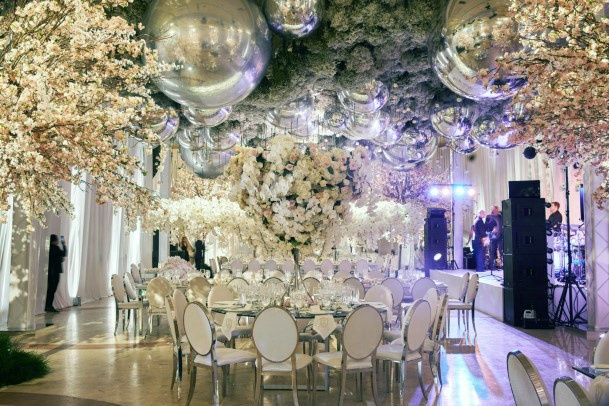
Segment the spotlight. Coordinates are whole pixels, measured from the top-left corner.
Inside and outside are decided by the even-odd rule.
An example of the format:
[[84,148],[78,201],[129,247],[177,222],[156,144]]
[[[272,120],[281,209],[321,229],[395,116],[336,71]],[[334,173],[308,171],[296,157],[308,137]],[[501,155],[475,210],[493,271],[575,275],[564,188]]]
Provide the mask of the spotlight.
[[537,152],[535,148],[531,146],[524,148],[523,154],[526,159],[533,159],[536,157],[537,153]]
[[435,197],[439,196],[440,191],[439,190],[437,187],[433,187],[429,189],[429,194],[431,197]]
[[465,188],[466,187],[459,185],[455,187],[454,192],[456,196],[464,196],[465,194]]
[[444,187],[442,190],[442,196],[446,197],[451,195],[451,191],[449,187]]
[[440,253],[436,253],[433,257],[434,261],[438,261],[442,258],[442,254]]
[[474,188],[469,188],[467,192],[468,196],[473,197],[475,195],[476,191]]

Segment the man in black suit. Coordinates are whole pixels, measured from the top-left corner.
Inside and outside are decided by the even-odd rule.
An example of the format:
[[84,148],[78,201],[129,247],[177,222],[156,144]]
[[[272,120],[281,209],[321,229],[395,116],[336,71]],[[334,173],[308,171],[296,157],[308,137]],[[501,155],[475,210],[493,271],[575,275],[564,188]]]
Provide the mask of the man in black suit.
[[562,223],[562,214],[558,211],[560,207],[560,203],[558,202],[552,202],[551,206],[550,207],[550,211],[551,213],[548,219],[550,223],[550,228],[553,232],[557,233],[560,232],[560,227]]
[[489,267],[491,270],[498,269],[496,262],[497,255],[502,259],[503,253],[503,241],[502,218],[501,213],[498,206],[493,206],[491,212],[488,216],[486,221],[487,227],[487,232],[489,233],[490,241]]
[[484,210],[480,210],[478,216],[475,220],[473,227],[474,235],[473,246],[476,264],[476,272],[482,272],[485,270],[485,266],[486,246],[485,241],[488,241],[487,234],[487,226],[485,222],[486,217],[486,213]]
[[60,278],[60,274],[63,273],[62,264],[66,255],[67,251],[64,238],[65,237],[61,236],[61,244],[62,248],[60,248],[60,242],[58,236],[53,233],[50,238],[49,262],[48,269],[48,280],[45,310],[47,312],[59,312],[53,306],[54,298]]

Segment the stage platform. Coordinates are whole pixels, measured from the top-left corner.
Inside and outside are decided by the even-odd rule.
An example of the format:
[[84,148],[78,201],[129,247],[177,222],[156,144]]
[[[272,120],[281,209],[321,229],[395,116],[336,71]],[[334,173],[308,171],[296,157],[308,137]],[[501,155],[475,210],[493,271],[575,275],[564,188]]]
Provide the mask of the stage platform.
[[[479,289],[476,299],[476,311],[480,311],[500,321],[503,321],[503,287],[502,285],[503,271],[493,271],[493,275],[502,279],[498,280],[488,271],[479,273],[480,277]],[[459,269],[457,270],[430,270],[430,277],[435,280],[441,281],[447,284],[449,296],[457,297],[462,281],[462,275],[466,272],[474,272],[476,271]]]

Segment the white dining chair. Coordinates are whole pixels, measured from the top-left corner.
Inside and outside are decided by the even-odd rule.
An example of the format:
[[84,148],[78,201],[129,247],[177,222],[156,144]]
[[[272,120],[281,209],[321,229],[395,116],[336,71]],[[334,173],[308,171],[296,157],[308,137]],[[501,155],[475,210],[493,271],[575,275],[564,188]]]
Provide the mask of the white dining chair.
[[219,272],[220,272],[221,269],[217,259],[215,258],[211,258],[210,261],[210,265],[212,274],[215,275]]
[[149,334],[152,334],[153,327],[152,322],[154,317],[156,316],[160,323],[160,317],[166,316],[165,307],[165,297],[172,294],[173,290],[168,280],[162,277],[154,277],[149,283],[147,287],[147,297],[149,302],[148,313],[148,326]]
[[190,346],[186,338],[182,341],[179,337],[179,333],[177,327],[177,321],[175,318],[177,314],[174,303],[170,295],[165,298],[165,307],[172,343],[172,356],[173,360],[172,367],[172,378],[170,390],[173,390],[176,380],[178,383],[178,399],[181,398],[182,370],[182,358],[187,357],[190,352]]
[[270,272],[276,271],[277,269],[277,264],[275,260],[271,259],[269,260],[267,260],[264,266],[264,270]]
[[231,270],[233,275],[238,276],[243,272],[244,265],[242,261],[238,259],[236,259],[231,262]]
[[280,270],[274,270],[270,275],[270,277],[277,278],[283,281],[285,281],[286,277],[284,273]]
[[307,385],[310,394],[310,378],[312,373],[311,368],[312,357],[306,354],[296,354],[299,341],[299,334],[295,320],[288,311],[281,307],[271,306],[258,313],[252,329],[252,338],[257,351],[256,358],[255,405],[262,404],[264,385],[263,379],[267,376],[280,375],[291,375],[293,400],[294,405],[298,405],[297,371],[306,367],[308,376]]
[[604,333],[601,337],[597,345],[594,350],[593,364],[602,364],[609,365],[609,333]]
[[308,277],[303,279],[303,284],[307,293],[311,296],[313,295],[315,288],[319,287],[320,283],[321,282],[317,279],[313,277]]
[[303,279],[310,278],[314,278],[319,279],[323,276],[320,271],[314,269],[314,270],[309,271],[307,272],[303,275]]
[[535,365],[520,351],[516,350],[508,353],[507,358],[507,366],[508,376],[513,396],[516,406],[550,406],[551,402],[549,397],[549,393]]
[[352,265],[350,261],[345,259],[340,262],[338,266],[338,272],[342,275],[344,274],[351,275],[352,267]]
[[[377,360],[399,364],[400,376],[400,392],[402,396],[402,404],[406,406],[406,378],[407,366],[409,362],[417,362],[419,384],[423,395],[427,400],[427,395],[424,388],[422,374],[422,349],[431,321],[432,314],[430,305],[425,299],[418,299],[408,310],[403,322],[402,333],[401,337],[392,343],[379,346],[377,353]],[[393,368],[386,368],[387,374],[387,391],[390,391],[390,379],[389,374]]]
[[609,405],[609,377],[606,373],[606,375],[600,375],[594,378],[589,388],[589,394],[595,405],[601,406],[605,406]]
[[364,286],[360,280],[358,278],[354,277],[348,277],[343,281],[343,285],[349,286],[352,288],[357,290],[360,299],[363,299],[366,293],[365,290]]
[[465,272],[462,276],[460,288],[459,289],[456,296],[452,297],[449,297],[449,301],[451,299],[463,301],[466,295],[470,276],[470,272]]
[[[429,336],[425,338],[422,351],[424,354],[428,354],[430,366],[434,379],[437,379],[441,387],[443,384],[441,369],[441,355],[444,332],[446,314],[448,301],[448,297],[446,294],[442,294],[438,299],[436,308],[435,317],[432,310],[432,325]],[[427,292],[432,292],[431,290]]]
[[365,294],[364,299],[367,302],[379,302],[384,304],[388,308],[384,315],[384,319],[386,328],[389,328],[392,320],[393,315],[392,310],[393,304],[393,300],[391,292],[388,288],[382,285],[375,285],[370,288]]
[[411,289],[411,295],[414,301],[422,298],[428,290],[432,288],[437,289],[437,285],[431,278],[425,277],[426,278],[421,278],[414,282]]
[[294,273],[295,265],[294,260],[290,259],[286,259],[288,260],[285,260],[281,267],[284,273],[285,274],[290,273]]
[[128,314],[132,309],[135,314],[134,327],[135,331],[135,335],[137,335],[139,326],[137,316],[141,303],[137,302],[129,302],[123,281],[121,279],[116,273],[111,276],[111,285],[116,307],[116,314],[114,335],[116,335],[120,321],[123,320],[123,330],[125,330],[129,319]]
[[[464,322],[466,326],[466,330],[469,331],[469,316],[471,320],[475,335],[476,334],[475,317],[475,302],[478,291],[479,283],[479,275],[475,273],[470,276],[468,283],[467,291],[463,301],[455,300],[449,300],[447,308],[448,314],[447,319],[449,336],[450,334],[450,314],[452,310],[457,310],[459,313],[464,312]],[[460,317],[458,317],[458,322],[460,327]]]
[[255,361],[256,357],[254,353],[242,350],[235,349],[216,346],[216,332],[214,324],[208,317],[205,307],[196,301],[188,304],[185,310],[184,317],[184,325],[187,338],[191,348],[189,357],[190,375],[190,384],[188,397],[186,405],[188,406],[192,399],[196,382],[196,374],[197,368],[210,368],[212,372],[213,397],[214,405],[220,405],[220,399],[218,387],[219,376],[218,375],[218,367],[223,368],[222,391],[223,396],[226,396],[226,389],[227,367],[234,364],[251,362]]
[[[340,371],[339,397],[338,405],[343,406],[346,389],[346,379],[348,373],[359,373],[370,372],[372,376],[372,391],[375,404],[379,405],[376,374],[376,366],[377,350],[383,334],[383,321],[379,312],[370,305],[361,305],[351,312],[345,321],[342,336],[342,351],[317,353],[313,359],[313,388],[316,388],[316,373],[318,364]],[[362,383],[359,388],[358,398],[361,398]],[[313,395],[313,404],[315,404],[315,389]]]
[[316,269],[316,264],[311,258],[307,259],[303,262],[302,269],[305,274],[309,272],[317,270]]
[[553,393],[555,406],[593,406],[596,402],[593,401],[588,391],[570,377],[565,377],[556,378],[554,384]]
[[174,317],[176,321],[177,327],[177,336],[179,341],[186,342],[183,319],[185,309],[188,303],[188,301],[184,293],[179,289],[175,289],[172,296],[172,301],[174,312]]
[[143,282],[143,280],[139,269],[137,265],[132,263],[130,267],[130,272],[136,284],[142,284]]
[[232,290],[235,297],[245,288],[249,286],[249,283],[244,278],[240,277],[236,277],[236,278],[231,279],[227,285],[228,288]]
[[404,289],[402,283],[396,278],[387,278],[382,281],[381,285],[387,287],[391,292],[393,300],[393,311],[397,316],[398,325],[401,326],[401,313],[401,305],[404,299]]
[[212,287],[210,283],[206,278],[201,276],[197,276],[189,281],[186,291],[186,296],[190,302],[196,301],[206,305],[207,299]]
[[143,299],[138,293],[132,275],[129,273],[125,273],[123,279],[125,289],[127,296],[127,300],[130,302],[135,302],[139,303],[138,308],[135,312],[137,317],[134,321],[134,323],[137,323],[139,332],[143,331],[142,325],[144,316],[144,310],[149,308],[149,303],[147,299]]
[[276,277],[270,277],[264,281],[263,285],[280,289],[285,293],[286,287],[284,283],[281,279],[280,279]]
[[[216,333],[217,331],[219,341],[227,341],[229,347],[235,347],[235,338],[245,338],[251,336],[251,326],[245,325],[246,326],[241,325],[235,326],[230,337],[226,336],[220,327],[224,320],[224,314],[218,313],[214,313],[212,318],[216,325]],[[218,302],[224,302],[234,300],[235,296],[234,292],[226,286],[222,285],[217,285],[212,288],[208,297],[208,305],[210,309]]]
[[261,267],[260,262],[256,259],[252,259],[248,264],[248,269],[246,269],[250,272],[255,273],[259,272]]
[[369,263],[366,259],[360,258],[362,259],[357,260],[355,264],[355,273],[357,276],[366,277],[368,273],[369,269]]
[[334,271],[334,266],[333,262],[329,259],[325,259],[320,263],[320,268],[321,272],[325,275],[333,275]]

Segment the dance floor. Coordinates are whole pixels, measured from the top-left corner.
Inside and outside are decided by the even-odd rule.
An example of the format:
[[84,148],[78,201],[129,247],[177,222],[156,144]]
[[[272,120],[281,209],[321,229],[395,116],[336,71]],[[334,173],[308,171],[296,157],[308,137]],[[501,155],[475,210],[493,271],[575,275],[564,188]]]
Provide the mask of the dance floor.
[[[164,319],[151,337],[144,339],[134,339],[132,330],[114,337],[114,299],[108,298],[47,316],[45,322],[54,324],[35,332],[18,335],[24,347],[47,355],[52,371],[47,377],[0,390],[0,405],[135,405],[152,404],[159,405],[184,404],[188,387],[188,377],[185,372],[182,400],[178,400],[176,388],[170,390],[172,357],[168,327]],[[533,360],[550,390],[555,379],[561,376],[571,376],[587,388],[592,383],[590,379],[572,370],[572,364],[588,364],[598,335],[567,328],[559,328],[552,330],[522,330],[513,328],[482,313],[476,313],[477,335],[467,333],[457,327],[456,313],[451,321],[451,333],[454,337],[448,339],[442,361],[444,387],[436,393],[427,359],[424,364],[424,380],[429,401],[425,401],[418,386],[416,364],[412,364],[407,371],[407,398],[409,404],[460,405],[509,405],[513,404],[505,363],[507,352],[518,348]],[[226,398],[221,399],[223,405],[251,405],[253,400],[253,367],[240,365],[231,370]],[[206,405],[212,403],[210,372],[199,370],[192,405]],[[347,386],[346,405],[373,405],[369,377],[365,377],[363,402],[357,402],[355,394],[355,377],[349,376]],[[282,390],[269,390],[264,393],[264,405],[292,404],[291,392]],[[330,392],[317,392],[317,405],[331,405],[337,402],[337,375],[330,374]],[[379,392],[383,405],[399,404],[400,397],[397,385],[387,393],[384,379],[379,379]],[[253,350],[249,340],[238,340],[237,347]],[[308,404],[307,391],[300,391],[300,404]],[[299,381],[304,382],[304,374],[299,376]]]

